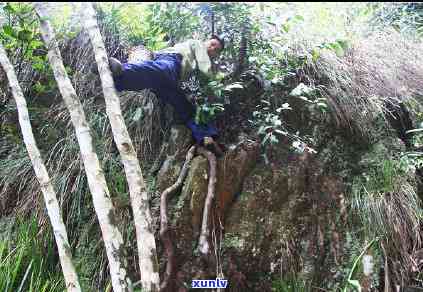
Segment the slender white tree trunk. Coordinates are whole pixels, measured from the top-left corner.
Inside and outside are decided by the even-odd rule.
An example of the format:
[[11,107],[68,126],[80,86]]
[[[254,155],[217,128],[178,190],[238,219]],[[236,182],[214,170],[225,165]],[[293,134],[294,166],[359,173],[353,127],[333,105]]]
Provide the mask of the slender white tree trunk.
[[205,202],[203,212],[202,224],[201,231],[199,239],[199,251],[203,256],[207,256],[210,252],[210,246],[208,241],[210,236],[209,218],[210,216],[212,204],[215,196],[216,174],[216,156],[211,152],[202,147],[198,148],[198,153],[204,156],[208,159],[209,163],[209,178],[208,191]]
[[43,3],[37,2],[35,6],[36,11],[40,18],[42,36],[48,49],[48,58],[53,70],[54,75],[66,106],[70,113],[72,123],[74,126],[82,157],[87,177],[89,187],[92,194],[94,206],[100,225],[108,259],[112,284],[114,292],[129,291],[130,287],[130,281],[127,275],[124,262],[123,247],[123,239],[121,234],[116,225],[115,218],[115,210],[111,200],[110,195],[103,172],[93,145],[89,127],[84,114],[82,106],[70,81],[65,70],[59,49],[55,38],[55,34],[48,20],[48,15]]
[[67,291],[76,292],[80,292],[81,290],[76,271],[72,262],[72,257],[65,225],[61,216],[60,209],[53,186],[44,163],[42,159],[33,134],[26,102],[21,88],[19,84],[13,67],[9,60],[5,51],[0,43],[0,63],[7,75],[13,96],[16,102],[21,130],[26,148],[30,157],[35,173],[40,185],[44,198],[49,217],[52,225],[55,238],[58,249],[60,261],[64,275]]
[[106,103],[106,110],[111,126],[115,142],[119,151],[124,167],[128,184],[135,223],[139,263],[141,274],[141,280],[143,291],[158,291],[160,283],[154,234],[151,225],[151,216],[148,201],[146,186],[136,152],[126,126],[121,110],[119,98],[116,92],[113,79],[110,70],[107,56],[104,44],[95,16],[95,12],[91,3],[87,2],[82,4],[82,22],[85,29],[90,37],[102,84],[103,91]]

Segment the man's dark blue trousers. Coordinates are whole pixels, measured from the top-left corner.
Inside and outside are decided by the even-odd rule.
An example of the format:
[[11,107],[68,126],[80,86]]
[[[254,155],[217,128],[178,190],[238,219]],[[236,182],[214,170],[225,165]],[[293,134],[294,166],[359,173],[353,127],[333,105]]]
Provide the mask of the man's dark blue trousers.
[[150,89],[163,101],[172,105],[178,115],[182,120],[186,126],[190,128],[193,136],[197,143],[202,143],[204,137],[217,137],[217,130],[212,124],[204,125],[199,125],[194,122],[195,112],[195,106],[186,99],[185,95],[178,85],[181,71],[181,63],[182,57],[178,54],[156,54],[154,60],[150,61],[144,61],[136,63],[123,63],[123,73],[114,79],[116,88],[119,91],[127,90],[134,91],[145,89]]

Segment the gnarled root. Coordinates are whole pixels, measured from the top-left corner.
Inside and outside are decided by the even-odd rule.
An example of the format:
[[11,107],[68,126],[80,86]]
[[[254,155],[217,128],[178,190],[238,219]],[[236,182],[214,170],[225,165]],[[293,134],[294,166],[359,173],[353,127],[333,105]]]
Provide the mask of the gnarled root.
[[168,260],[166,266],[164,278],[160,286],[160,291],[166,291],[169,285],[170,280],[174,272],[175,262],[175,255],[174,250],[170,236],[168,224],[167,208],[167,204],[168,196],[172,194],[181,187],[186,176],[189,168],[189,164],[193,158],[196,150],[196,146],[194,144],[189,150],[186,156],[186,159],[181,171],[177,180],[173,185],[169,187],[162,193],[161,197],[160,216],[161,220],[160,227],[160,237],[163,243]]
[[210,230],[208,222],[211,210],[212,202],[215,196],[216,174],[216,167],[217,163],[216,160],[216,156],[211,152],[202,147],[198,148],[198,153],[204,156],[208,159],[210,168],[209,177],[208,191],[204,206],[203,213],[202,225],[201,230],[199,241],[199,250],[203,257],[207,258],[210,253],[210,248],[208,240],[210,236]]

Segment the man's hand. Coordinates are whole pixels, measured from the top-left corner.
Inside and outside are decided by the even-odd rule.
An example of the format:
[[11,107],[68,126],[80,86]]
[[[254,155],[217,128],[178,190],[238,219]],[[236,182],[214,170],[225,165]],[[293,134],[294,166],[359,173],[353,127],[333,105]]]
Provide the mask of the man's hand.
[[203,141],[204,145],[208,150],[212,152],[218,157],[219,157],[223,156],[223,152],[220,146],[216,143],[212,137],[205,137]]

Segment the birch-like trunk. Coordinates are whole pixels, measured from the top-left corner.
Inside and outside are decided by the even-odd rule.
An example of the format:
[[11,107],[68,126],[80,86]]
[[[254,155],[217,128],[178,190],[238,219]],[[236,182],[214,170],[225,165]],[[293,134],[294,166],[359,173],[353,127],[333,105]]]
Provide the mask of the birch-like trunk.
[[115,218],[115,210],[111,200],[110,195],[103,172],[93,145],[89,127],[81,104],[78,98],[64,67],[60,52],[55,38],[55,34],[49,22],[44,3],[37,2],[35,6],[36,11],[40,19],[42,36],[48,49],[48,58],[53,70],[54,75],[66,106],[70,113],[71,120],[75,130],[81,153],[87,177],[89,187],[92,194],[95,211],[97,215],[106,249],[113,289],[116,292],[129,291],[130,280],[127,276],[124,260],[123,249],[123,239],[121,234],[116,225]]
[[95,18],[95,12],[91,3],[82,3],[82,22],[85,29],[90,37],[101,81],[106,104],[106,112],[109,118],[114,139],[120,154],[124,167],[129,188],[131,202],[135,223],[139,263],[141,274],[141,280],[143,291],[158,291],[160,283],[154,234],[151,225],[152,220],[149,207],[146,186],[136,152],[126,126],[121,110],[119,98],[116,92],[113,79],[110,70],[107,56],[103,40]]
[[63,272],[67,289],[70,292],[80,292],[81,290],[76,271],[72,262],[72,257],[67,235],[66,228],[61,215],[60,209],[52,183],[38,148],[33,134],[26,102],[21,88],[19,84],[13,67],[9,60],[5,51],[0,43],[0,63],[6,73],[17,108],[21,130],[24,142],[33,166],[37,178],[40,184],[47,210],[53,230],[58,249],[59,257]]

